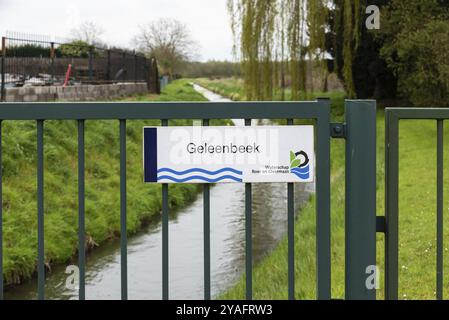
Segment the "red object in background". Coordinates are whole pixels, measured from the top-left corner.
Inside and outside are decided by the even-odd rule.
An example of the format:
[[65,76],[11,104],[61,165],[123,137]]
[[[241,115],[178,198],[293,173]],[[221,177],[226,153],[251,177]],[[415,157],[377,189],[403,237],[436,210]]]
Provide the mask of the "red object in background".
[[68,83],[70,77],[72,66],[73,65],[69,64],[68,67],[66,74],[65,80],[63,86],[64,87],[66,87]]

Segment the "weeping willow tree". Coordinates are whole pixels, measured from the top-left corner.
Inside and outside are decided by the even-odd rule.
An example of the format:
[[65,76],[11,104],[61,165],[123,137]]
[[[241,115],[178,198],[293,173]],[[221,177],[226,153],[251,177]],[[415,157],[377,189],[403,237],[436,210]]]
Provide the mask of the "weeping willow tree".
[[343,36],[342,42],[343,62],[340,62],[341,66],[338,65],[338,59],[336,60],[337,68],[341,68],[343,76],[346,91],[349,97],[355,97],[355,86],[353,76],[353,65],[354,55],[360,43],[361,33],[361,2],[364,2],[364,7],[366,7],[366,1],[360,0],[334,0],[335,12],[335,28],[336,32],[340,32]]
[[[232,28],[235,38],[235,53],[239,52],[243,67],[245,76],[245,89],[249,100],[264,100],[272,97],[273,87],[273,55],[275,51],[273,47],[273,40],[276,29],[277,5],[276,1],[264,0],[253,0],[235,1],[229,0],[228,6],[232,19]],[[238,50],[237,43],[241,43]]]
[[308,64],[313,62],[322,67],[314,70],[326,70],[325,58],[326,52],[326,35],[329,31],[329,16],[332,11],[336,26],[344,29],[343,43],[337,45],[343,45],[343,72],[347,91],[350,96],[354,96],[354,83],[352,75],[352,60],[360,38],[362,0],[228,0],[228,8],[231,18],[231,24],[234,37],[234,51],[237,57],[241,61],[245,80],[245,89],[248,100],[269,100],[273,98],[273,93],[280,89],[282,100],[285,96],[286,77],[289,77],[291,84],[291,100],[297,100],[302,92],[306,92],[308,87],[307,82]]

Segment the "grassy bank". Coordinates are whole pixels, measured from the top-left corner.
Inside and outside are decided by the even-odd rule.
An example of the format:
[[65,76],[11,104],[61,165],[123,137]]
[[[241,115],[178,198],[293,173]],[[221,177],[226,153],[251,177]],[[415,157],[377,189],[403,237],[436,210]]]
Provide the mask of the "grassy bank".
[[[246,100],[243,80],[239,78],[232,78],[216,79],[212,80],[207,78],[202,78],[198,79],[195,79],[195,82],[213,92],[229,98],[234,101],[242,101]],[[316,91],[300,94],[300,100],[312,100],[318,97],[327,97],[332,98],[333,107],[334,111],[342,111],[339,107],[344,102],[345,93],[341,91],[337,91],[323,92]],[[274,92],[273,101],[282,101],[282,92],[278,90]],[[284,100],[291,100],[291,92],[290,88],[285,88],[284,93]]]
[[[33,276],[36,270],[37,252],[36,153],[36,125],[34,121],[3,121],[3,171],[4,247],[4,281],[8,284],[16,284]],[[67,262],[77,254],[78,195],[77,190],[77,121],[45,121],[45,260],[48,265]],[[120,225],[119,196],[119,121],[86,121],[86,231],[89,249],[119,236]],[[161,210],[160,185],[144,185],[142,169],[142,127],[146,125],[159,125],[161,121],[128,121],[127,130],[128,217],[128,233],[132,234],[138,231],[142,225],[153,219],[157,219]],[[204,101],[204,97],[194,91],[186,79],[171,83],[160,96],[150,95],[139,95],[124,99],[128,101]],[[174,208],[182,206],[193,200],[197,193],[197,185],[172,185],[170,189],[170,206]],[[170,125],[191,125],[191,121],[170,121]]]
[[217,79],[213,80],[205,78],[201,78],[199,79],[195,79],[195,82],[213,92],[220,95],[225,96],[229,98],[234,101],[242,101],[246,99],[244,89],[244,84],[242,79],[236,78]]
[[[400,219],[399,246],[399,297],[403,299],[435,299],[436,280],[436,121],[403,121],[400,127],[400,149],[399,198]],[[332,298],[344,298],[344,221],[345,165],[344,140],[331,140],[331,173],[332,283]],[[300,213],[295,226],[296,278],[296,298],[301,299],[315,299],[316,293],[315,197]],[[287,299],[287,239],[284,239],[276,249],[253,269],[254,299]],[[384,179],[385,169],[384,112],[379,110],[377,117],[377,215],[382,215],[384,211]],[[229,97],[233,94],[242,92],[237,80],[213,81],[202,79],[198,81],[204,86]],[[327,94],[319,93],[309,94],[309,99],[318,96],[327,96],[331,98],[333,121],[341,121],[343,115],[344,93],[333,92]],[[381,270],[381,287],[378,293],[378,298],[383,299],[384,255],[384,237],[378,234],[377,249],[378,255],[377,262]],[[238,283],[220,298],[227,299],[243,299],[245,295],[245,280],[243,276]],[[444,214],[446,219],[448,214],[449,206],[448,196],[449,180],[445,174],[444,184],[445,190]],[[447,258],[444,262],[444,284],[448,282],[449,262]],[[449,232],[448,224],[444,225],[444,234],[446,239]],[[447,255],[449,245],[446,240],[443,252]],[[449,292],[449,287],[444,285],[444,293],[447,298]],[[449,148],[449,141],[445,138],[445,149]],[[445,153],[445,162],[449,161],[447,153]],[[446,133],[449,128],[446,123]]]

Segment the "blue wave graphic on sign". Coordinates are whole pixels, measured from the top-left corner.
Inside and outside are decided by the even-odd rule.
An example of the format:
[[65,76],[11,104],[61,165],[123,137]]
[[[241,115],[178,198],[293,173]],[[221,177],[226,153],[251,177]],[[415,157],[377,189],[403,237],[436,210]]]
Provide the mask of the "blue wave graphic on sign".
[[291,169],[291,173],[292,173],[299,177],[300,179],[305,180],[309,179],[310,177],[310,167],[308,164],[307,166],[299,168],[293,168]]
[[183,171],[176,171],[172,169],[168,168],[162,168],[158,170],[158,173],[161,173],[165,172],[170,173],[177,175],[183,175],[191,173],[201,173],[209,175],[215,175],[226,172],[235,173],[233,174],[242,175],[243,173],[244,172],[231,168],[223,168],[219,170],[215,171],[209,171],[204,169],[198,168],[193,168]]
[[210,183],[216,183],[225,180],[232,180],[238,182],[242,182],[242,180],[243,179],[228,175],[227,175],[220,177],[211,179],[201,176],[193,176],[185,178],[176,178],[169,176],[162,176],[158,177],[158,180],[169,180],[174,182],[181,183],[190,181],[195,180],[199,180],[204,181]]
[[[200,168],[193,168],[183,171],[177,171],[170,168],[162,168],[158,170],[158,174],[162,174],[165,173],[165,175],[158,175],[158,181],[167,180],[178,183],[189,182],[189,181],[198,180],[210,183],[214,183],[219,182],[225,180],[231,180],[237,182],[243,182],[242,178],[243,172],[232,168],[224,168],[214,171],[210,171]],[[194,174],[196,175],[185,177],[181,177],[189,174]]]

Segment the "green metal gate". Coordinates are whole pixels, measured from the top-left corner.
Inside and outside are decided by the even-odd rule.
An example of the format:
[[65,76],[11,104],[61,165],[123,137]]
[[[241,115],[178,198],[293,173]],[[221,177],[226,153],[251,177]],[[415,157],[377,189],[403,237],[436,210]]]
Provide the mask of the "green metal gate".
[[412,119],[419,120],[435,120],[437,131],[437,222],[436,229],[437,233],[436,254],[436,295],[439,300],[443,299],[443,191],[443,172],[444,168],[443,161],[443,152],[444,120],[449,119],[449,109],[415,108],[386,108],[386,158],[385,167],[386,175],[385,208],[386,208],[384,228],[386,236],[385,259],[385,295],[386,299],[394,300],[398,299],[398,256],[399,248],[398,244],[399,222],[399,126],[400,120]]
[[[331,300],[331,230],[330,207],[330,138],[346,138],[346,247],[345,282],[347,299],[375,299],[375,290],[366,287],[367,267],[376,265],[376,106],[374,101],[345,101],[346,123],[330,123],[330,102],[326,98],[311,102],[247,102],[225,103],[59,103],[17,104],[5,103],[0,105],[0,163],[1,159],[1,121],[34,120],[37,124],[37,175],[38,257],[37,266],[38,280],[38,299],[45,299],[45,262],[44,221],[45,217],[44,196],[44,125],[46,120],[76,120],[78,124],[78,182],[79,262],[80,277],[79,299],[85,299],[85,150],[84,140],[85,121],[104,120],[117,120],[120,143],[120,206],[121,236],[121,298],[127,300],[128,290],[127,265],[127,239],[126,235],[127,213],[126,166],[126,120],[160,119],[163,126],[168,126],[171,119],[203,119],[203,125],[208,126],[211,119],[246,119],[246,125],[251,125],[251,119],[288,119],[288,125],[292,125],[295,119],[306,119],[314,121],[316,148],[316,244],[317,299]],[[169,299],[169,198],[168,185],[162,185],[162,299]],[[288,242],[288,289],[289,299],[295,299],[295,261],[302,258],[294,255],[294,184],[288,184]],[[246,266],[246,299],[253,299],[252,283],[252,184],[245,185]],[[204,299],[210,299],[210,211],[209,186],[204,184]],[[3,280],[2,209],[0,205],[0,275]],[[3,299],[3,281],[0,281],[0,299]],[[2,195],[1,172],[0,166],[0,204]],[[394,246],[394,240],[390,240],[390,246]]]

